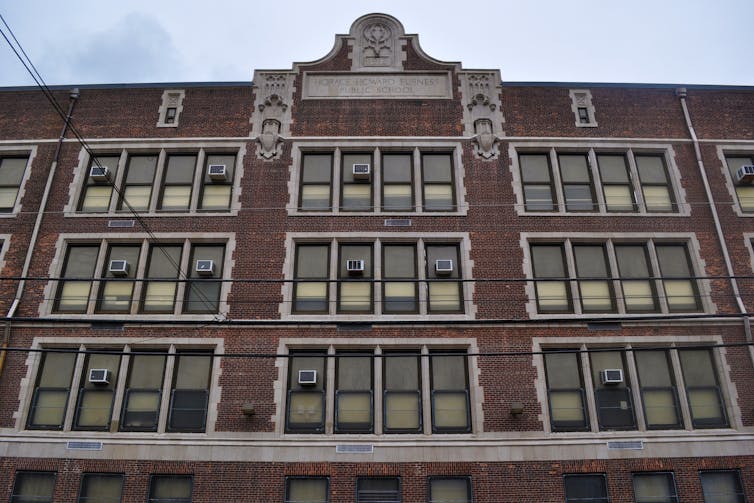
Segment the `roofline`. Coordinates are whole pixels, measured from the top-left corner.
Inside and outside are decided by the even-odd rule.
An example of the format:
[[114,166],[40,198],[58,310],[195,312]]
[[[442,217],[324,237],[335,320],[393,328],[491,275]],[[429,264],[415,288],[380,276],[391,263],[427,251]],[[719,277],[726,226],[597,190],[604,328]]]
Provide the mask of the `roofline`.
[[[648,89],[675,89],[681,87],[693,90],[699,90],[754,91],[754,85],[679,84],[665,83],[621,83],[599,82],[567,82],[525,81],[520,82],[510,81],[502,81],[502,87],[543,87],[566,88],[625,88]],[[229,87],[254,87],[254,82],[250,81],[231,81],[183,82],[133,83],[86,84],[54,85],[47,87],[54,91],[69,91],[73,88],[84,89],[117,89],[178,88]],[[39,86],[8,86],[0,88],[0,92],[29,91],[37,91]]]
[[[57,91],[68,91],[73,88],[84,89],[130,89],[153,88],[187,88],[210,87],[253,87],[252,80],[244,81],[215,82],[211,81],[207,82],[169,82],[147,83],[122,83],[100,84],[81,84],[59,85],[51,85],[47,86],[50,90]],[[29,86],[16,86],[0,87],[0,92],[5,91],[34,91],[40,88],[34,85]]]

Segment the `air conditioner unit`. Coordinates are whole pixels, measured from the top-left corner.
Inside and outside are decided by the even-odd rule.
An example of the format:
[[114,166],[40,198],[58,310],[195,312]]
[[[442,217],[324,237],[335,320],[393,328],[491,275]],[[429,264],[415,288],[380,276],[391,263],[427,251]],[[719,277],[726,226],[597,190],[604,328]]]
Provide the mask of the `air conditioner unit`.
[[360,274],[364,272],[365,268],[365,260],[352,259],[346,261],[346,267],[347,271],[351,274]]
[[98,182],[105,182],[109,181],[109,168],[106,166],[92,166],[90,169],[89,176],[93,181]]
[[370,164],[362,163],[357,164],[352,164],[352,170],[353,178],[356,180],[370,180],[370,175],[371,170],[370,168]]
[[108,369],[90,369],[89,371],[88,380],[90,383],[97,384],[110,384],[110,373]]
[[216,181],[227,181],[227,172],[226,165],[222,164],[209,164],[207,173],[210,179]]
[[435,271],[437,275],[450,275],[453,271],[453,259],[441,259],[435,261]]
[[127,276],[129,271],[129,263],[125,260],[111,260],[109,264],[108,271],[115,276]]
[[754,165],[744,165],[739,168],[736,172],[735,176],[735,180],[736,184],[750,184],[754,182]]
[[195,272],[201,276],[210,276],[214,275],[215,270],[214,261],[212,260],[196,260]]
[[600,380],[602,384],[621,384],[624,380],[623,373],[623,369],[605,369],[600,371]]
[[317,370],[298,370],[298,384],[303,385],[309,386],[317,384]]

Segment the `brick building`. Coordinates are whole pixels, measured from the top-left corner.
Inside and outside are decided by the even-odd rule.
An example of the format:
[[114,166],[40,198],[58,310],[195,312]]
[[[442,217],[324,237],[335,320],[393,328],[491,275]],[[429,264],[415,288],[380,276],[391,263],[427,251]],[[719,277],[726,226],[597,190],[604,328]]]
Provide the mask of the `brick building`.
[[60,114],[37,88],[0,89],[0,254],[4,353],[0,379],[0,500],[44,502],[321,502],[734,502],[754,499],[754,359],[748,314],[754,307],[754,185],[754,105],[754,87],[502,82],[498,70],[470,70],[429,57],[394,17],[372,13],[357,20],[326,57],[285,70],[256,71],[253,82],[107,85],[52,89]]

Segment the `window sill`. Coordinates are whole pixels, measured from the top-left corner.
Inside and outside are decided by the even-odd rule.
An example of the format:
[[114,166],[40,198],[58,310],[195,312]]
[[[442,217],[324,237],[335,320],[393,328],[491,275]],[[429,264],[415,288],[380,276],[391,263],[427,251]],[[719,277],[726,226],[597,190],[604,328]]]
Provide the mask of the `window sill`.
[[[217,217],[238,216],[239,208],[234,208],[224,211],[201,210],[179,211],[143,211],[137,210],[138,216],[148,218],[173,217]],[[108,218],[112,219],[119,218],[132,218],[134,214],[129,211],[107,212],[68,212],[63,213],[66,218]]]

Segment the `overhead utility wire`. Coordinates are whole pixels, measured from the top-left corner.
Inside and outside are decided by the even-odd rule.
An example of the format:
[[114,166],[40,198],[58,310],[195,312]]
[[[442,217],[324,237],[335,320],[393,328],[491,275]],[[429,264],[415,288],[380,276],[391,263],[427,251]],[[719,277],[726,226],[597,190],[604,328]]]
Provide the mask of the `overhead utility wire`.
[[[17,45],[18,49],[11,43],[4,31],[0,27],[0,32],[19,60],[36,83],[54,109],[64,121],[68,120],[69,128],[79,143],[90,156],[98,168],[103,168],[97,157],[73,123],[73,118],[67,119],[66,114],[55,98],[53,94],[16,37],[12,30],[1,14],[0,19]],[[157,238],[142,217],[131,205],[120,190],[110,178],[108,173],[107,181],[123,202],[126,207],[147,233],[151,243],[159,243]],[[162,252],[181,277],[188,278],[188,276],[166,251],[160,248]],[[198,289],[193,290],[207,309],[212,307],[208,298]],[[20,50],[24,57],[19,54],[18,50]],[[189,288],[195,288],[192,284]]]
[[305,350],[301,353],[249,353],[214,353],[209,350],[205,351],[192,349],[188,352],[167,353],[166,351],[131,351],[100,349],[84,349],[53,347],[47,348],[28,348],[16,347],[0,348],[0,352],[4,351],[20,353],[94,354],[132,356],[137,355],[159,356],[172,355],[179,356],[183,354],[219,358],[243,358],[254,359],[293,358],[303,355],[327,358],[350,357],[376,358],[405,357],[423,357],[462,356],[483,358],[490,357],[519,357],[536,356],[550,354],[583,354],[613,352],[643,352],[663,350],[692,350],[722,348],[749,347],[754,346],[754,342],[739,342],[741,343],[686,344],[674,345],[626,347],[574,348],[555,348],[537,351],[530,351],[448,352],[426,353],[403,351],[390,352],[386,354],[376,354],[372,352],[319,353]]

